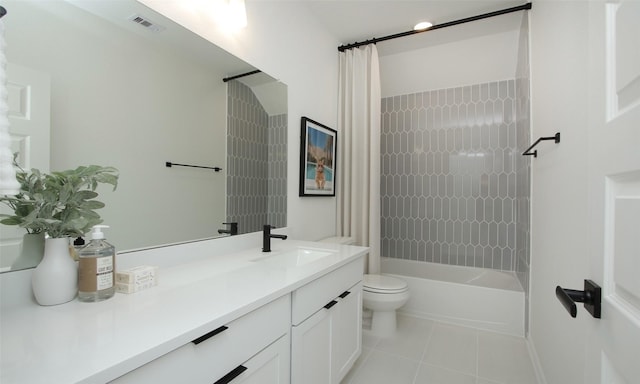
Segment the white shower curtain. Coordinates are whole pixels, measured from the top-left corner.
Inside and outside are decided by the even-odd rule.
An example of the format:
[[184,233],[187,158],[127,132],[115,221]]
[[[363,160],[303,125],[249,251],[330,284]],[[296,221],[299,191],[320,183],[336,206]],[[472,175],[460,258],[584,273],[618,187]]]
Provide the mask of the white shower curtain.
[[339,89],[338,154],[337,163],[338,167],[337,194],[337,236],[349,236],[355,238],[356,244],[370,247],[367,265],[367,273],[379,273],[380,269],[380,136],[381,98],[378,53],[375,45],[371,44],[365,47],[351,49],[340,53]]

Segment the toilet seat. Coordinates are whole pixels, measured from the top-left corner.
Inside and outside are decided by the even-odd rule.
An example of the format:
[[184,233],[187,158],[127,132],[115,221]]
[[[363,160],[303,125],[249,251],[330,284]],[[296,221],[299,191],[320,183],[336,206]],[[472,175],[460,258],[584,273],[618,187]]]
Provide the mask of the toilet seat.
[[406,282],[400,279],[385,275],[365,274],[363,280],[363,290],[371,293],[392,294],[405,292],[408,290],[408,286]]

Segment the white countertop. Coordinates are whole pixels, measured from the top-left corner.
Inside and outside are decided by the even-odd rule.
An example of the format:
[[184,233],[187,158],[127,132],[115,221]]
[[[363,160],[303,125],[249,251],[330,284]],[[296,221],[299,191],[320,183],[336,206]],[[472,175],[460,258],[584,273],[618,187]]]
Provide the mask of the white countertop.
[[[366,254],[368,248],[325,243],[275,240],[272,253],[268,254],[252,249],[195,260],[169,267],[161,267],[158,273],[159,286],[133,294],[117,294],[111,299],[97,303],[82,303],[76,300],[61,305],[48,307],[31,304],[4,309],[0,315],[0,384],[22,383],[103,383],[114,379],[162,355],[167,353],[220,326],[298,288],[319,277]],[[336,251],[331,255],[301,266],[287,268],[273,263],[255,262],[251,260],[292,250],[299,247],[313,248]]]

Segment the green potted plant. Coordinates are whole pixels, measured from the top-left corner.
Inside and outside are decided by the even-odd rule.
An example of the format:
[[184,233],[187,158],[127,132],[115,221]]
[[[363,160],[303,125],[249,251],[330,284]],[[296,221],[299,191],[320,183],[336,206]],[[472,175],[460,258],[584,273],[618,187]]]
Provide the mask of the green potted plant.
[[[29,174],[23,171],[16,174],[16,178],[20,185],[20,194],[14,198],[8,197],[0,197],[0,201],[4,203],[13,211],[13,215],[0,214],[0,224],[22,226],[26,231],[22,240],[20,252],[11,265],[11,270],[18,270],[37,266],[43,257],[45,233],[42,228],[29,226],[25,223],[25,219],[33,209],[33,196],[38,190],[42,188],[42,177],[37,169],[33,172]],[[14,166],[18,167],[14,157]]]
[[115,190],[117,186],[118,172],[116,168],[91,165],[47,174],[33,168],[30,173],[20,170],[16,176],[22,188],[17,196],[1,196],[0,201],[13,210],[13,214],[2,214],[0,223],[7,225],[16,225],[26,229],[31,234],[46,234],[44,257],[33,272],[32,285],[36,299],[40,304],[47,305],[59,304],[73,299],[77,291],[77,276],[76,265],[69,256],[68,248],[69,244],[68,237],[83,236],[93,226],[103,221],[95,210],[105,207],[104,203],[97,200],[98,194],[96,190],[99,184],[111,184]]

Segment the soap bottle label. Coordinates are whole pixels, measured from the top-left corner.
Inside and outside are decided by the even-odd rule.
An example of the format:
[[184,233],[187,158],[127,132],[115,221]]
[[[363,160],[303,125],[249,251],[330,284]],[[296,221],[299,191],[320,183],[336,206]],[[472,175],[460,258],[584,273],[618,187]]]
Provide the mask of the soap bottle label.
[[114,265],[112,256],[104,256],[106,257],[88,258],[80,258],[79,267],[79,274],[78,285],[79,291],[88,292],[98,291],[111,288],[114,284]]

